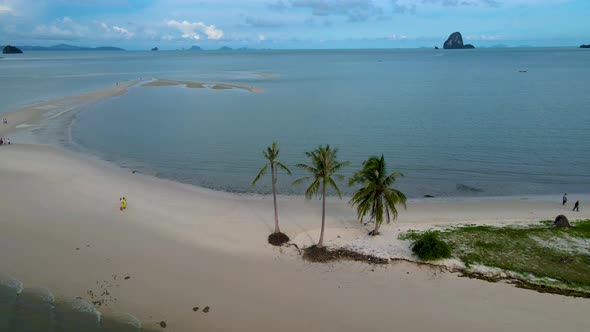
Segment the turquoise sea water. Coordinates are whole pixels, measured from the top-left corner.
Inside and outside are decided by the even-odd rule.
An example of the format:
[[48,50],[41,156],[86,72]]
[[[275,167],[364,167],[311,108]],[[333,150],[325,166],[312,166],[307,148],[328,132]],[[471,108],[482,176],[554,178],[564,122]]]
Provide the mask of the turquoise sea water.
[[[389,50],[214,52],[30,53],[23,57],[11,56],[0,60],[1,101],[0,112],[9,111],[32,102],[112,86],[116,82],[140,77],[235,83],[262,88],[263,94],[239,90],[191,89],[177,86],[169,87],[133,88],[128,94],[95,104],[76,114],[66,115],[44,130],[34,131],[38,140],[57,143],[93,154],[132,169],[184,182],[222,190],[241,192],[268,192],[267,182],[253,189],[249,184],[263,163],[260,151],[275,139],[281,144],[281,157],[288,166],[305,161],[303,151],[328,143],[340,149],[339,157],[352,163],[345,173],[350,175],[368,156],[384,154],[391,169],[402,171],[406,175],[399,183],[400,189],[417,198],[425,194],[440,196],[492,196],[589,192],[590,176],[590,53],[580,49],[530,49],[429,50]],[[301,193],[301,189],[288,184],[301,173],[297,170],[292,178],[280,177],[280,190],[284,193]],[[276,73],[277,77],[262,77],[259,73]]]

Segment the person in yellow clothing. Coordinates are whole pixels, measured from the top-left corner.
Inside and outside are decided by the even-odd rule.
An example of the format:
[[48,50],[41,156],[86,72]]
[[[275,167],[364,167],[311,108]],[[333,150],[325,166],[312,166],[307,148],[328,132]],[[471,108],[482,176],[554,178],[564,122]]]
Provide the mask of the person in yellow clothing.
[[127,206],[127,202],[125,197],[121,197],[123,198],[120,198],[120,211],[121,211],[125,210]]

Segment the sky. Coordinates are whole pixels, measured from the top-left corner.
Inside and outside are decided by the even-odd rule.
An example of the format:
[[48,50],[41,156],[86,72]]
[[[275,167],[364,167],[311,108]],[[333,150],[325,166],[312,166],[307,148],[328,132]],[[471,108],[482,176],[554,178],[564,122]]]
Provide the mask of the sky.
[[590,0],[266,0],[8,0],[0,0],[0,44],[48,46],[63,43],[85,46],[116,46],[131,50],[142,50],[157,46],[161,49],[180,49],[198,45],[208,50],[223,46],[238,47],[284,49],[365,48],[401,48],[441,46],[452,32],[460,31],[465,41],[480,47],[503,46],[574,46],[590,43]]

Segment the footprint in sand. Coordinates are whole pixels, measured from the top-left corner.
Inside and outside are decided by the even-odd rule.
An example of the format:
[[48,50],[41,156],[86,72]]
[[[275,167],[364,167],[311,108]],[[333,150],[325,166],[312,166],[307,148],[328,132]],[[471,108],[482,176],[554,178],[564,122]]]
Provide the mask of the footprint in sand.
[[192,310],[195,312],[197,312],[199,309],[199,307],[194,307]]
[[167,327],[167,323],[165,321],[161,321],[160,320],[159,325],[161,328],[165,328]]
[[208,306],[206,306],[203,310],[204,313],[208,313],[210,311],[210,307]]

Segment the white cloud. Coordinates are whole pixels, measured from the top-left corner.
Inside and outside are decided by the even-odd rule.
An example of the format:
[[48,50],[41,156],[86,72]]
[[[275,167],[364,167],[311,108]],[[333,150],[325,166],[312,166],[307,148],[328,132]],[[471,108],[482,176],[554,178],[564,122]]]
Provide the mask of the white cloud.
[[566,3],[571,0],[391,0],[395,12],[403,12],[416,13],[417,7],[422,5],[429,6],[453,7],[464,6],[502,7],[511,6],[528,6],[549,5]]
[[264,41],[266,40],[266,36],[262,34],[259,34],[258,37],[258,41]]
[[181,22],[174,20],[169,20],[166,24],[170,27],[178,29],[182,34],[182,38],[189,39],[199,40],[201,38],[199,33],[202,33],[206,35],[208,39],[217,40],[221,39],[225,33],[222,30],[217,28],[213,25],[207,25],[201,22],[190,22],[185,20]]
[[117,26],[112,26],[112,30],[116,31],[117,32],[124,36],[126,38],[132,38],[134,35],[135,34],[131,32],[124,28]]
[[500,40],[503,38],[501,36],[495,35],[469,35],[465,37],[466,40],[475,41],[495,41]]
[[406,35],[401,35],[393,34],[387,37],[387,38],[391,40],[404,40],[408,38]]
[[54,23],[50,24],[43,24],[36,26],[33,32],[36,35],[41,38],[56,39],[73,39],[82,37],[86,35],[89,31],[87,27],[77,23],[69,17],[64,17],[54,21]]
[[56,25],[39,25],[34,29],[34,33],[41,37],[62,38],[69,39],[73,37],[81,37],[82,35],[81,33],[66,28],[60,27]]
[[117,26],[116,25],[110,26],[106,23],[104,22],[94,22],[97,24],[107,33],[102,35],[105,38],[119,38],[124,37],[122,38],[130,39],[134,37],[135,33],[130,31],[127,29],[123,27]]
[[0,15],[7,14],[12,14],[13,12],[12,8],[9,5],[5,4],[0,4]]

